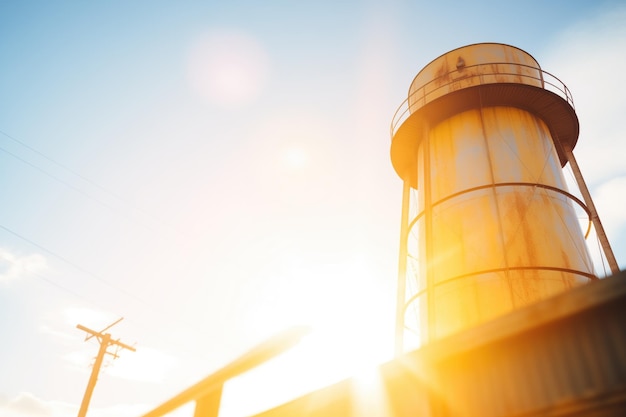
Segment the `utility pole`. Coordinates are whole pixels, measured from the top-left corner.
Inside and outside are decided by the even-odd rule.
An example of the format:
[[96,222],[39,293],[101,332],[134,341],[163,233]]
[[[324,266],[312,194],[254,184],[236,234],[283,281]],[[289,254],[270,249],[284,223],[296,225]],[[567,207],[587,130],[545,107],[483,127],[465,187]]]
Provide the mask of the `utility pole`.
[[[88,333],[85,338],[85,342],[95,336],[99,340],[100,346],[91,374],[81,405],[78,415],[78,417],[85,417],[98,376],[105,354],[109,354],[118,359],[118,353],[120,349],[127,349],[134,352],[136,349],[117,340],[112,340],[110,333],[103,333],[122,320],[123,318],[120,319],[111,324],[104,329],[98,332],[88,328],[79,324],[75,327]],[[107,351],[108,347],[112,345],[116,346],[116,351],[113,353]]]

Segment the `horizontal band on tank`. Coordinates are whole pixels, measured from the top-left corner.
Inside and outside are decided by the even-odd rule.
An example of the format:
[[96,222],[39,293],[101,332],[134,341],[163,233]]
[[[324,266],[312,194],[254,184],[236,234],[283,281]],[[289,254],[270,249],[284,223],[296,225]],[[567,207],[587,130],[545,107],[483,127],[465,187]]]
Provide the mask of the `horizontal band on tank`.
[[[551,79],[557,80],[549,83],[544,79],[549,73],[537,68],[532,68],[542,75],[538,77],[510,73],[486,72],[461,79],[449,77],[452,81],[426,93],[425,86],[414,91],[400,107],[394,116],[391,127],[391,158],[394,169],[398,175],[410,184],[412,188],[417,189],[417,152],[420,143],[427,133],[429,128],[448,118],[465,111],[490,107],[514,107],[531,113],[543,120],[548,128],[553,141],[573,149],[578,139],[579,125],[569,90],[555,77],[550,74]],[[567,159],[560,145],[555,148],[562,166],[566,165]],[[482,64],[487,72],[495,65],[524,66],[520,64],[504,63]],[[428,97],[434,94],[433,98]]]
[[483,270],[456,276],[434,284],[432,289],[425,288],[416,293],[405,302],[404,313],[405,315],[408,306],[420,297],[426,294],[430,290],[434,290],[434,288],[465,278],[493,273],[512,271],[550,271],[570,273],[576,275],[584,276],[585,277],[592,281],[599,280],[596,275],[582,271],[559,267],[541,266],[518,266],[516,267],[506,267]]
[[[539,183],[517,182],[505,182],[503,183],[498,183],[490,184],[469,188],[449,195],[433,203],[431,207],[434,207],[445,202],[461,195],[484,189],[503,187],[522,186],[542,188],[559,193],[569,198],[575,202],[584,210],[588,217],[588,226],[584,236],[587,238],[591,229],[591,213],[583,201],[582,201],[572,194],[557,187]],[[425,211],[421,211],[408,225],[408,230],[411,230],[420,218],[424,216]]]

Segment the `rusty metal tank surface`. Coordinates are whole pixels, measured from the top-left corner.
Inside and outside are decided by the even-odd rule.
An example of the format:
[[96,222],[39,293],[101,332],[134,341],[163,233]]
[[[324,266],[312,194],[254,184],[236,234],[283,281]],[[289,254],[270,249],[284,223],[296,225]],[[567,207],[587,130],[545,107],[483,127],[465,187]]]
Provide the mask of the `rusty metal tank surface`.
[[563,146],[574,147],[578,134],[578,123],[569,91],[559,80],[542,70],[532,56],[517,48],[501,44],[476,44],[454,50],[434,60],[421,71],[411,85],[408,98],[394,118],[392,126],[392,162],[397,173],[413,188],[417,189],[417,211],[407,226],[407,245],[415,249],[409,255],[416,265],[417,289],[407,301],[407,308],[419,311],[419,327],[423,343],[469,327],[594,279],[593,268],[574,206],[584,204],[568,192],[561,168],[564,163]]

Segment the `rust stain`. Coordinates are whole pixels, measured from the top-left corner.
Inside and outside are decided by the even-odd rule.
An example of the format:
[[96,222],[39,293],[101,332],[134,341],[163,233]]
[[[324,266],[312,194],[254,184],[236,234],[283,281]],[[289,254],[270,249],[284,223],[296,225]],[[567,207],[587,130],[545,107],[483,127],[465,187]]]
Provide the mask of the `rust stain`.
[[435,85],[439,87],[440,86],[448,84],[450,79],[450,72],[447,61],[444,60],[441,65],[435,72],[435,79],[433,80]]

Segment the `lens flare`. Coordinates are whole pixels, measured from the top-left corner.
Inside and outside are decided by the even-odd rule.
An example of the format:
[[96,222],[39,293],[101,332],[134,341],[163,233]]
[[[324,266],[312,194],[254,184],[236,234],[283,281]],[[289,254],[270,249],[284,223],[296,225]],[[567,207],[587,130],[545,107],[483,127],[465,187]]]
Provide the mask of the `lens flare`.
[[210,33],[200,37],[192,45],[189,52],[187,73],[189,82],[193,91],[213,103],[225,107],[237,107],[253,101],[261,92],[267,81],[269,66],[269,58],[262,44],[255,38],[242,32],[231,30],[224,30]]

